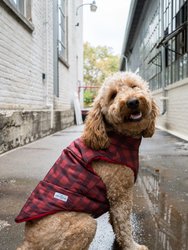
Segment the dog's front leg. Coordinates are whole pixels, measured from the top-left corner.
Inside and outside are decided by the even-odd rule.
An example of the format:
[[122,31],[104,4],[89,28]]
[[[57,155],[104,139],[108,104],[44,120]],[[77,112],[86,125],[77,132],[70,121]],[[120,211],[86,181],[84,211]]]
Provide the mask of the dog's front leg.
[[107,197],[109,201],[110,207],[110,217],[111,223],[113,227],[116,238],[117,241],[122,250],[148,250],[148,248],[144,246],[138,244],[133,240],[132,233],[132,228],[130,219],[130,215],[132,210],[133,199],[132,194],[133,191],[132,188],[134,184],[134,174],[132,170],[128,168],[123,165],[119,165],[107,163],[101,161],[93,162],[93,167],[96,172],[102,179],[106,186],[107,193]]
[[114,203],[111,199],[110,202],[110,221],[112,225],[114,232],[116,236],[116,239],[120,247],[120,249],[125,250],[148,250],[147,246],[137,244],[133,239],[132,234],[132,228],[131,221],[130,217],[132,209],[132,188],[128,188],[125,192],[123,196],[124,197],[118,197],[118,201],[117,199]]

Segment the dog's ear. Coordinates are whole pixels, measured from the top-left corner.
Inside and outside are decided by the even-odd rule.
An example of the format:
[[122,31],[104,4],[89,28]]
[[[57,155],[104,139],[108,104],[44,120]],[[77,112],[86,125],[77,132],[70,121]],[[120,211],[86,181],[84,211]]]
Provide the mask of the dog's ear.
[[84,131],[82,137],[84,141],[84,142],[87,146],[96,150],[108,148],[109,144],[109,139],[107,135],[106,130],[105,124],[103,118],[103,116],[101,112],[101,106],[99,102],[95,102],[93,107],[90,111],[86,119],[86,121]]
[[142,132],[143,137],[152,137],[155,131],[155,126],[157,115],[159,114],[159,110],[154,100],[152,100],[152,109],[151,111],[149,123],[147,129]]

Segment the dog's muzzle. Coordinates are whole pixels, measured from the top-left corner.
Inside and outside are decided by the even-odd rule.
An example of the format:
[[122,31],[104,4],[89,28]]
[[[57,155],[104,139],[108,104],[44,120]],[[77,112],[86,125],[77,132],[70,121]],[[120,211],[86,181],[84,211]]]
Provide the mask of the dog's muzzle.
[[130,113],[129,120],[132,121],[140,121],[138,120],[142,119],[142,113],[139,109],[139,100],[135,98],[131,98],[133,99],[129,99],[126,103],[127,107],[129,108],[131,112]]

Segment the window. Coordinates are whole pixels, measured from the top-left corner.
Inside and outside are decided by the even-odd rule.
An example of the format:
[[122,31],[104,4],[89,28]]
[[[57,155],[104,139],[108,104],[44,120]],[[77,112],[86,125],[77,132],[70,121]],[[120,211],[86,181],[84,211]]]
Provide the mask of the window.
[[[151,90],[156,90],[162,88],[162,80],[165,80],[164,85],[168,85],[188,77],[188,0],[166,0],[162,1],[154,1],[159,3],[156,6],[154,5],[153,11],[149,12],[147,17],[144,22],[144,27],[141,31],[140,37],[141,41],[139,49],[140,58],[142,58],[139,65],[140,71],[140,75],[146,79],[150,84]],[[162,38],[163,32],[164,28],[164,35]],[[132,65],[134,65],[134,59],[133,64],[131,60]],[[164,58],[163,55],[163,51],[164,53]],[[137,59],[136,52],[135,54]],[[166,66],[163,68],[162,66]]]
[[187,35],[188,37],[187,28],[187,23],[188,19],[187,14],[187,1],[185,1],[185,2],[181,7],[180,9],[175,12],[174,16],[175,26],[174,31],[169,34],[168,29],[168,27],[165,31],[164,34],[166,38],[166,42],[164,43],[165,51],[165,63],[166,67],[167,67],[172,64],[175,60],[177,60],[182,56],[188,52],[188,42]]
[[178,28],[183,25],[183,29],[181,31],[176,37],[176,50],[178,53],[177,52],[176,57],[177,59],[179,55],[183,55],[188,51],[187,40],[187,24],[186,22],[188,21],[187,8],[187,0],[182,6],[178,12],[176,16],[176,28]]
[[31,21],[31,0],[9,0],[11,4],[15,7],[17,11],[21,14],[27,19],[30,21]]
[[67,46],[68,36],[68,28],[67,30],[68,25],[67,9],[67,0],[58,0],[58,41],[59,57],[64,60],[63,61],[67,62],[68,60],[68,50]]

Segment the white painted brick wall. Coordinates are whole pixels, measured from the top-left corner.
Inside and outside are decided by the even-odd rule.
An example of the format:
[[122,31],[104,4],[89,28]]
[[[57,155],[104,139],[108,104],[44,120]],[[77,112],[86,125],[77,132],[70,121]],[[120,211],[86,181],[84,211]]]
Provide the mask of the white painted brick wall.
[[[52,103],[53,97],[53,42],[52,17],[53,19],[52,2],[49,0],[48,3],[49,6],[47,15],[48,17],[48,24],[45,23],[45,10],[44,1],[32,0],[32,22],[35,28],[33,32],[30,32],[23,27],[17,20],[14,15],[9,13],[6,8],[0,6],[0,107],[3,108],[17,109],[18,107],[30,109],[40,109],[46,107],[46,84],[48,84],[48,98]],[[47,83],[42,81],[42,73],[47,73]],[[48,32],[48,48],[45,47],[46,37],[47,30]],[[48,72],[45,72],[45,60],[47,60],[47,66]]]
[[[59,60],[59,98],[55,98],[55,105],[56,109],[66,109],[70,108],[73,104],[74,92],[78,90],[78,81],[83,82],[83,53],[82,22],[83,22],[82,17],[82,13],[83,9],[81,7],[79,10],[78,16],[76,16],[76,8],[82,4],[82,0],[75,1],[68,1],[68,12],[69,10],[68,17],[68,42],[69,40],[68,49],[68,64],[71,66],[68,68]],[[78,21],[80,24],[77,28],[76,24]]]
[[[32,0],[32,22],[34,26],[34,31],[30,32],[22,25],[18,21],[13,14],[4,7],[0,6],[0,109],[28,109],[30,110],[47,108],[47,105],[52,104],[54,99],[53,92],[53,48],[53,1],[49,0]],[[83,78],[82,68],[83,62],[82,20],[82,7],[76,17],[76,7],[82,3],[82,0],[68,0],[69,19],[68,28],[68,44],[69,57],[68,62],[70,66],[68,69],[63,63],[59,62],[59,97],[55,99],[55,109],[62,110],[68,109],[72,106],[73,98],[73,93],[78,90],[77,85],[78,80],[82,82]],[[42,73],[46,73],[46,80],[42,81]],[[79,21],[81,26],[77,27],[75,25]],[[78,64],[76,59],[78,56]]]
[[[159,117],[158,121],[158,125],[162,128],[167,130],[178,136],[187,140],[188,140],[188,111],[187,113],[188,107],[188,94],[187,96],[188,90],[188,78],[168,86],[166,94],[168,98],[167,103],[167,110],[165,114],[160,116]],[[163,92],[156,91],[156,93],[154,93],[154,97],[156,100],[162,114],[163,109],[162,108],[162,101],[160,101],[160,97],[163,96]]]
[[[73,125],[74,121],[73,100],[73,93],[78,90],[77,85],[78,80],[83,82],[83,52],[82,29],[82,7],[78,17],[76,17],[76,7],[82,4],[82,0],[68,0],[69,10],[68,16],[69,22],[68,31],[69,69],[59,61],[59,97],[54,96],[54,80],[55,76],[54,67],[54,31],[53,4],[55,0],[32,0],[32,23],[34,27],[33,33],[23,24],[22,20],[17,17],[10,8],[6,6],[4,0],[0,2],[0,122],[1,126],[0,131],[0,153],[32,141],[58,130]],[[42,73],[46,74],[46,79],[42,80]],[[81,25],[77,28],[75,25],[79,21]]]

